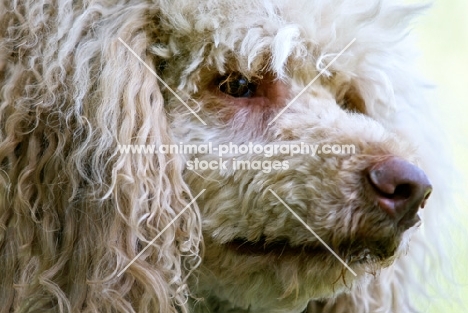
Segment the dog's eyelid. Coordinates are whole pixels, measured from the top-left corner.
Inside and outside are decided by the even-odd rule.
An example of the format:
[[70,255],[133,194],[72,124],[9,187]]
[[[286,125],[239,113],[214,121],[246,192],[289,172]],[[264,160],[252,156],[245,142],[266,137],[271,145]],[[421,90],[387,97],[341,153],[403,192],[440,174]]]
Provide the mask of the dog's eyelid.
[[217,85],[219,90],[224,93],[233,97],[238,98],[249,98],[253,96],[255,92],[257,87],[257,83],[255,78],[248,78],[243,74],[239,72],[233,72],[220,76],[217,80]]

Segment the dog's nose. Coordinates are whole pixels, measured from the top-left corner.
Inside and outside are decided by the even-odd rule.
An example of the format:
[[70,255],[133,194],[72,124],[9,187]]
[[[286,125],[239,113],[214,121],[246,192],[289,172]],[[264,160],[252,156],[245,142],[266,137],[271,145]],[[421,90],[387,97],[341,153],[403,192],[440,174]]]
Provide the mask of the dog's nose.
[[368,178],[376,193],[378,205],[399,224],[408,224],[408,227],[413,225],[417,220],[416,214],[420,207],[423,208],[432,190],[432,187],[425,173],[418,167],[400,158],[393,157],[378,163],[371,167],[368,172]]

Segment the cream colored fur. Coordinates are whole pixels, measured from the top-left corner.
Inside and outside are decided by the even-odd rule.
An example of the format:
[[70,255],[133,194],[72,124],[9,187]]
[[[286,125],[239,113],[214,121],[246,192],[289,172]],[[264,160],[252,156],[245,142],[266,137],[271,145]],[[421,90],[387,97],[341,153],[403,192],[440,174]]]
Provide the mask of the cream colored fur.
[[[443,204],[444,174],[435,152],[438,138],[424,95],[424,87],[413,66],[414,58],[407,35],[411,19],[422,7],[397,4],[392,1],[233,1],[211,0],[98,1],[2,0],[0,8],[0,312],[141,312],[298,313],[305,310],[310,300],[308,312],[360,313],[381,312],[404,313],[419,311],[411,299],[424,294],[427,283],[420,278],[430,271],[428,260],[440,251],[439,235],[430,230],[436,227],[438,208]],[[390,226],[379,220],[369,207],[361,171],[389,156],[398,156],[423,167],[434,185],[434,194],[421,214],[424,226],[405,232],[394,256],[388,259],[351,264],[357,279],[330,254],[313,255],[257,256],[241,255],[225,245],[240,236],[251,241],[286,239],[293,245],[319,243],[268,190],[272,189],[333,248],[358,232],[372,238],[392,234]],[[117,144],[249,143],[355,144],[358,154],[343,156],[274,156],[278,160],[290,162],[290,169],[281,171],[186,171],[186,161],[195,158],[217,160],[217,155],[119,154]],[[271,83],[280,84],[288,97],[270,105],[239,106],[219,95],[213,83],[218,76],[238,71],[248,78],[273,76]],[[354,37],[355,41],[300,98],[269,127],[267,123],[324,68]],[[118,38],[126,43],[175,90],[206,123],[206,127],[134,57]],[[203,189],[207,191],[167,229],[120,277],[119,272]],[[351,89],[365,105],[356,114],[340,107],[343,95]],[[229,155],[228,159],[259,158],[254,156]]]

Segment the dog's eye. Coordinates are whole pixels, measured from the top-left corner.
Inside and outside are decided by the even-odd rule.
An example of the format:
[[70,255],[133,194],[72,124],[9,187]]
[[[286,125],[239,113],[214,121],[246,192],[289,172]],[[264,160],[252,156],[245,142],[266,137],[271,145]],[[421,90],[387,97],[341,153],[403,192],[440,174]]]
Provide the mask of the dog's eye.
[[239,73],[231,73],[231,74],[224,76],[219,79],[218,86],[219,90],[224,93],[233,97],[240,98],[249,98],[253,96],[256,90],[256,84],[249,81],[246,77]]

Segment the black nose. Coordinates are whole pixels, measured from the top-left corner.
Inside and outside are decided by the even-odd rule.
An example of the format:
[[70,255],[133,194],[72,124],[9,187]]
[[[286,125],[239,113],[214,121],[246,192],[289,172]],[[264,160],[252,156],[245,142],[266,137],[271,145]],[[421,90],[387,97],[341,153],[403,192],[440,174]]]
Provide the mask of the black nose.
[[424,171],[412,164],[400,158],[392,157],[376,164],[369,169],[368,176],[370,182],[374,189],[375,195],[377,198],[377,202],[381,209],[394,219],[399,225],[403,224],[409,227],[416,223],[417,219],[416,214],[420,207],[423,208],[432,190],[432,187]]

